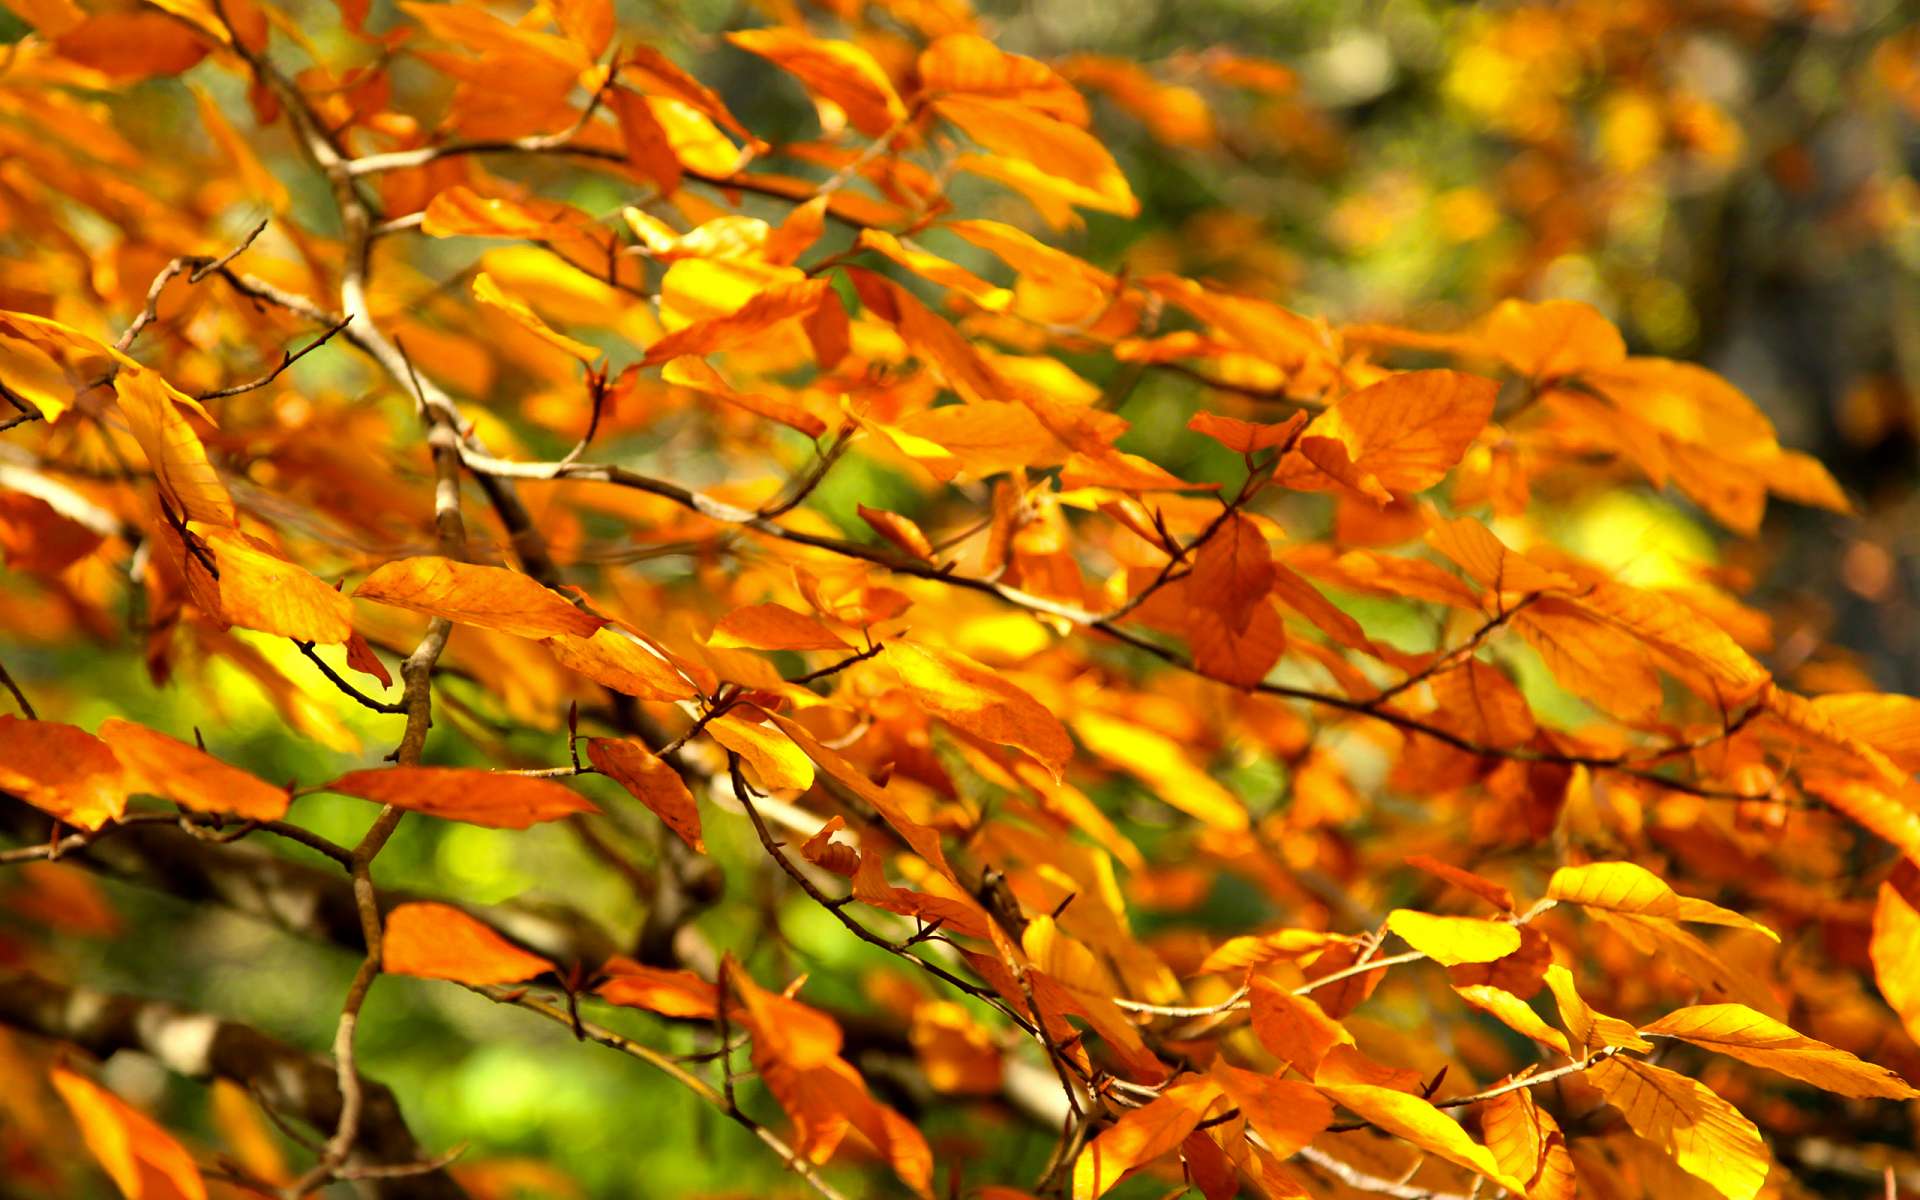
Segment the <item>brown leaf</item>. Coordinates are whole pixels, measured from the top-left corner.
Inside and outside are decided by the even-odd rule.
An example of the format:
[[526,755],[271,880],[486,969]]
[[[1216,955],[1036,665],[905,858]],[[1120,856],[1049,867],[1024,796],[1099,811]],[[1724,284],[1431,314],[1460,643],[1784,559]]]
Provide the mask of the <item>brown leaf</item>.
[[678,771],[655,755],[645,744],[635,739],[594,738],[587,741],[588,756],[593,765],[616,782],[655,813],[696,852],[705,853],[698,810],[695,800]]

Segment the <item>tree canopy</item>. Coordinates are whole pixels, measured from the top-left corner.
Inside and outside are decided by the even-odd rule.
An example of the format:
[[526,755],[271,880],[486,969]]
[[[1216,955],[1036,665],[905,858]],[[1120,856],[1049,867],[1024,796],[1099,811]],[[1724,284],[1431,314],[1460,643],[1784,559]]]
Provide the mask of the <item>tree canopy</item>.
[[[1832,251],[1912,264],[1914,191],[1896,147],[1920,116],[1920,38],[1890,17],[1813,4],[1386,4],[1373,31],[1315,9],[1306,46],[1232,5],[1199,5],[1108,52],[1077,4],[981,18],[962,0],[670,8],[587,0],[512,3],[0,0],[0,494],[0,1140],[7,1195],[735,1196],[1786,1197],[1920,1190],[1920,699],[1888,692],[1782,592],[1771,513],[1843,529],[1862,498],[1721,369],[1758,284],[1712,265],[1796,228]],[[1850,394],[1855,449],[1893,428],[1898,371],[1873,353]],[[1884,138],[1875,188],[1822,198],[1829,132]],[[1884,598],[1894,550],[1797,548]]]

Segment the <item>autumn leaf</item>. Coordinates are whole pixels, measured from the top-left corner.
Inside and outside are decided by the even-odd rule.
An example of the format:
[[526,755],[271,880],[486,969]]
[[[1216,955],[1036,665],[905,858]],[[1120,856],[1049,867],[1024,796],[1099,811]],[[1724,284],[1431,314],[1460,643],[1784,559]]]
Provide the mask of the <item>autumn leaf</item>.
[[1160,800],[1215,827],[1230,830],[1246,829],[1248,822],[1245,806],[1226,788],[1192,762],[1186,750],[1171,739],[1143,726],[1085,709],[1073,716],[1073,727],[1091,753],[1137,776]]
[[772,723],[752,718],[765,716],[748,706],[709,721],[706,731],[713,740],[744,759],[764,788],[803,789],[811,786],[815,777],[814,762],[804,750]]
[[930,541],[922,530],[909,518],[894,513],[873,509],[859,504],[857,511],[861,518],[880,536],[913,558],[924,561],[933,561],[934,550]]
[[105,742],[77,727],[56,722],[27,720],[0,714],[0,787],[64,822],[92,831],[123,815],[129,786],[122,766]]
[[130,433],[146,456],[163,498],[185,519],[229,527],[237,521],[232,499],[211,462],[198,435],[175,406],[177,394],[149,369],[123,367],[113,385]]
[[85,1145],[128,1200],[207,1200],[207,1189],[201,1174],[187,1150],[162,1127],[111,1092],[83,1076],[62,1067],[54,1067],[49,1078],[79,1126]]
[[1778,942],[1778,935],[1751,919],[1701,899],[1679,896],[1662,880],[1644,868],[1629,862],[1607,862],[1558,869],[1551,878],[1546,893],[1549,899],[1612,912],[1728,926],[1760,932]]
[[[906,116],[906,110],[881,67],[866,50],[851,42],[810,37],[794,29],[770,27],[726,33],[728,42],[763,57],[796,76],[820,104],[845,113],[845,120],[869,137],[879,137]],[[830,133],[834,128],[829,119],[822,117]]]
[[1911,1039],[1920,1043],[1920,874],[1908,863],[1879,889],[1872,925],[1870,954],[1875,980],[1884,999],[1898,1016]]
[[1074,1163],[1072,1193],[1074,1200],[1094,1200],[1113,1188],[1130,1171],[1177,1149],[1219,1099],[1220,1087],[1210,1080],[1172,1085],[1145,1105],[1128,1111],[1090,1142]]
[[595,813],[599,809],[571,789],[547,779],[475,769],[448,767],[399,766],[350,772],[321,786],[321,790],[334,792],[429,815],[495,828],[523,829],[540,822],[559,819],[577,813]]
[[355,597],[451,620],[456,623],[532,638],[568,636],[590,639],[605,623],[580,609],[529,577],[504,568],[474,565],[434,555],[393,561],[376,569],[354,590]]
[[390,973],[453,981],[475,986],[519,982],[554,969],[552,962],[518,948],[485,925],[451,905],[427,902],[410,902],[396,906],[387,914],[382,942],[383,969]]
[[1073,753],[1072,744],[1059,720],[1025,692],[1004,677],[958,651],[906,641],[892,642],[883,660],[892,666],[915,701],[930,715],[941,718],[958,729],[989,742],[1017,747],[1032,755],[1057,778]]
[[587,754],[593,766],[611,778],[656,814],[696,852],[705,852],[697,806],[680,773],[636,739],[591,738],[587,740]]
[[763,335],[767,330],[783,321],[807,315],[820,305],[830,285],[825,280],[807,280],[801,282],[774,286],[754,296],[729,314],[693,322],[653,343],[642,361],[643,366],[655,366],[683,356],[702,356],[734,348]]
[[476,274],[471,285],[474,298],[484,305],[501,313],[543,342],[585,363],[591,363],[600,357],[602,352],[597,348],[566,336],[553,329],[523,301],[509,295],[483,270]]
[[[1426,370],[1399,373],[1343,397],[1305,428],[1300,442],[1319,437],[1338,444],[1355,471],[1391,492],[1417,492],[1438,483],[1455,465],[1488,422],[1499,387],[1491,380],[1454,371]],[[1306,461],[1298,450],[1287,456],[1275,478],[1285,486],[1323,488],[1329,476],[1323,465]]]
[[1252,619],[1255,606],[1267,596],[1276,574],[1265,536],[1251,519],[1234,512],[1198,549],[1189,579],[1189,592],[1218,612],[1234,634],[1244,632]]
[[848,643],[815,618],[778,604],[764,603],[735,609],[716,624],[709,643],[718,647],[744,647],[763,650],[804,650],[849,649]]
[[351,633],[351,604],[347,597],[312,574],[238,529],[202,525],[190,522],[189,529],[206,544],[219,571],[218,590],[221,616],[236,626],[320,644],[336,644],[347,640]]
[[691,971],[650,967],[622,958],[617,958],[602,966],[609,978],[596,989],[596,994],[609,1003],[657,1012],[667,1016],[710,1020],[718,1013],[718,988]]
[[687,700],[699,694],[698,686],[662,648],[611,623],[592,630],[590,636],[565,633],[545,639],[544,643],[562,666],[616,691],[648,700]]
[[1550,300],[1540,304],[1506,299],[1488,317],[1482,335],[1486,344],[1519,374],[1538,380],[1574,375],[1586,370],[1614,367],[1626,359],[1626,347],[1618,330],[1590,305],[1571,300]]
[[125,770],[126,783],[131,789],[162,796],[194,811],[229,814],[252,820],[277,820],[285,815],[290,798],[286,790],[268,784],[249,773],[226,764],[199,749],[141,725],[111,717],[100,725],[99,735]]
[[1769,1157],[1755,1125],[1699,1081],[1653,1064],[1616,1056],[1594,1065],[1584,1076],[1624,1118],[1633,1131],[1673,1157],[1683,1169],[1705,1181],[1729,1200],[1754,1200],[1768,1173]]
[[1476,918],[1435,916],[1407,909],[1396,909],[1387,914],[1386,927],[1414,949],[1447,966],[1495,961],[1519,949],[1521,940],[1517,927],[1510,923]]
[[1268,1051],[1311,1078],[1328,1052],[1336,1045],[1352,1044],[1352,1034],[1327,1015],[1311,997],[1295,995],[1280,988],[1268,979],[1256,976],[1250,987],[1251,1020],[1255,1034]]
[[1222,1059],[1214,1063],[1210,1076],[1251,1127],[1260,1134],[1270,1152],[1285,1158],[1308,1144],[1333,1121],[1333,1105],[1312,1085],[1230,1066]]
[[1785,1024],[1739,1004],[1709,1004],[1679,1009],[1640,1030],[1643,1035],[1681,1039],[1844,1095],[1911,1099],[1920,1094],[1892,1071],[1860,1061],[1854,1055],[1797,1033]]
[[1366,1081],[1347,1056],[1329,1055],[1316,1071],[1312,1083],[1324,1095],[1379,1128],[1404,1139],[1419,1148],[1483,1176],[1510,1190],[1523,1193],[1525,1184],[1508,1176],[1486,1147],[1474,1141],[1455,1121],[1422,1097]]

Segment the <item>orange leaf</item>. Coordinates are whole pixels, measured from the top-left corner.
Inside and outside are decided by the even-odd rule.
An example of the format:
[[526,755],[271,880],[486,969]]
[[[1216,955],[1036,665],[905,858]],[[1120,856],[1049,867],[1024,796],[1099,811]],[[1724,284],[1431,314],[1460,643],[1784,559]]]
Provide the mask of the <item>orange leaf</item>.
[[1270,1152],[1283,1158],[1290,1155],[1309,1143],[1332,1122],[1334,1111],[1330,1102],[1309,1084],[1283,1079],[1234,1067],[1217,1058],[1210,1074],[1253,1129],[1260,1134]]
[[1353,1043],[1351,1035],[1325,1012],[1311,997],[1295,996],[1263,977],[1256,977],[1252,984],[1250,999],[1252,1024],[1256,1035],[1268,1051],[1311,1078],[1328,1052],[1336,1045]]
[[321,789],[438,817],[495,828],[525,829],[533,824],[579,813],[599,812],[593,804],[570,789],[551,780],[467,768],[398,766],[351,772],[323,785]]
[[319,644],[338,644],[351,635],[351,604],[347,597],[306,570],[240,530],[192,523],[189,529],[206,543],[219,570],[218,590],[221,615],[233,625]]
[[355,597],[444,618],[454,622],[535,639],[569,635],[584,638],[591,637],[605,624],[526,575],[504,568],[476,565],[436,556],[422,556],[390,562],[376,569],[354,590]]
[[195,811],[230,814],[253,820],[278,820],[284,816],[290,799],[288,793],[243,770],[228,765],[197,748],[146,727],[120,718],[109,718],[100,725],[99,734],[125,769],[127,782],[132,789],[159,795]]
[[1578,301],[1552,300],[1537,304],[1513,299],[1503,301],[1488,319],[1482,335],[1488,347],[1517,372],[1536,380],[1574,375],[1587,370],[1617,366],[1626,359],[1626,347],[1618,330],[1594,308]]
[[849,644],[813,617],[775,603],[765,603],[734,609],[715,626],[710,644],[720,648],[741,647],[764,650],[801,650],[848,649]]
[[1075,1163],[1072,1193],[1074,1200],[1094,1200],[1118,1184],[1128,1172],[1177,1149],[1220,1097],[1220,1086],[1211,1080],[1174,1084],[1144,1106],[1127,1111],[1083,1150]]
[[1026,693],[999,674],[955,650],[898,641],[891,645],[884,660],[895,669],[908,691],[923,709],[965,732],[989,742],[1017,747],[1031,754],[1057,778],[1073,753],[1072,742],[1057,718]]
[[696,802],[678,771],[655,755],[644,743],[634,739],[593,738],[587,741],[588,756],[594,767],[611,778],[655,813],[696,852],[705,852]]
[[132,435],[147,458],[161,493],[184,518],[216,525],[231,526],[237,520],[232,500],[211,463],[197,434],[175,406],[177,394],[151,369],[122,367],[114,385],[119,405]]
[[[1490,379],[1448,370],[1426,370],[1398,373],[1344,397],[1306,427],[1305,435],[1339,441],[1353,467],[1392,492],[1418,492],[1439,482],[1458,461],[1487,424],[1499,387]],[[1323,468],[1301,464],[1294,452],[1275,478],[1289,486],[1304,486],[1294,478],[1295,474],[1310,485]]]
[[759,293],[731,314],[696,321],[658,340],[648,347],[642,366],[656,366],[671,359],[686,356],[702,356],[736,347],[759,338],[770,328],[782,321],[806,315],[818,307],[831,285],[826,280],[808,280],[796,283],[777,285]]
[[910,519],[900,515],[870,508],[862,504],[857,506],[858,515],[879,535],[911,556],[930,562],[934,556],[933,547],[923,531]]
[[391,674],[365,638],[356,631],[350,633],[346,643],[346,660],[350,668],[376,679],[385,687],[392,687]]
[[[854,43],[813,37],[793,29],[770,27],[726,33],[728,42],[765,58],[797,77],[817,101],[822,101],[845,113],[845,119],[869,137],[879,137],[905,116],[907,111],[881,67],[867,51]],[[833,133],[830,119],[823,114],[823,124]]]
[[1256,423],[1206,412],[1198,413],[1189,420],[1187,428],[1211,438],[1234,452],[1248,456],[1260,450],[1290,445],[1308,419],[1308,414],[1301,410],[1285,421],[1277,423]]
[[602,967],[611,977],[596,990],[597,995],[611,1004],[646,1009],[668,1016],[701,1019],[712,1019],[718,1011],[718,989],[691,971],[648,967],[624,958],[614,958]]
[[382,945],[383,969],[390,973],[479,985],[511,983],[529,979],[555,968],[548,960],[518,948],[484,924],[454,906],[428,901],[399,904],[387,914]]
[[64,822],[88,830],[95,830],[124,813],[128,787],[123,768],[106,743],[75,726],[0,715],[0,787]]
[[1256,605],[1266,598],[1276,574],[1265,536],[1251,520],[1236,512],[1198,549],[1187,589],[1196,600],[1220,613],[1233,633],[1243,633],[1253,618]]
[[571,634],[547,638],[544,643],[561,665],[614,690],[648,700],[687,700],[699,695],[699,689],[664,650],[611,623],[594,630],[590,638]]
[[88,1149],[128,1200],[206,1200],[208,1193],[203,1179],[189,1152],[162,1127],[106,1089],[63,1067],[54,1067],[50,1074],[52,1084],[75,1118]]

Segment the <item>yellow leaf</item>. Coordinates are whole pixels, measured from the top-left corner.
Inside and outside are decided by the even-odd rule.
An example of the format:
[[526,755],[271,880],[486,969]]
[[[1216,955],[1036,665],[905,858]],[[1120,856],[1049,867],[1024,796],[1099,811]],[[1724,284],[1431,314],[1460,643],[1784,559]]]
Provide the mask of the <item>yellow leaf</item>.
[[65,823],[93,831],[122,815],[129,789],[122,766],[104,741],[72,725],[0,715],[0,787]]
[[1873,920],[1870,953],[1875,978],[1882,995],[1903,1023],[1910,1038],[1920,1043],[1920,872],[1910,863],[1902,865],[1888,882],[1881,884]]
[[206,1184],[187,1150],[162,1127],[106,1089],[63,1067],[54,1067],[50,1074],[52,1084],[76,1119],[86,1146],[128,1200],[207,1200]]
[[959,265],[882,230],[865,229],[856,241],[858,246],[875,251],[921,277],[965,295],[988,312],[1003,312],[1012,302],[1014,293],[990,283]]
[[216,525],[231,526],[237,520],[230,495],[209,460],[201,440],[175,406],[175,393],[151,370],[123,367],[113,385],[131,434],[146,456],[162,494],[184,518]]
[[1863,1062],[1850,1053],[1799,1034],[1785,1024],[1741,1004],[1727,1003],[1684,1007],[1639,1030],[1644,1035],[1677,1038],[1712,1049],[1751,1064],[1764,1067],[1839,1094],[1904,1099],[1920,1095],[1895,1072]]
[[1568,1041],[1564,1034],[1548,1025],[1525,1000],[1504,989],[1488,984],[1470,984],[1455,987],[1455,991],[1470,1004],[1494,1016],[1516,1032],[1550,1046],[1564,1054],[1571,1054]]
[[635,739],[592,738],[587,741],[588,758],[593,765],[638,799],[657,815],[695,851],[705,853],[696,801],[678,771],[655,755],[645,744]]
[[1314,1084],[1323,1094],[1388,1133],[1402,1138],[1419,1148],[1475,1172],[1510,1190],[1524,1193],[1525,1185],[1507,1174],[1486,1147],[1474,1141],[1452,1118],[1420,1096],[1362,1081],[1347,1056],[1329,1055],[1315,1075]]
[[221,614],[232,625],[319,644],[339,644],[351,636],[351,603],[346,596],[260,541],[237,529],[191,523],[191,531],[206,543],[219,570],[218,589]]
[[1770,674],[1724,631],[1693,607],[1656,593],[1616,583],[1602,582],[1585,589],[1575,604],[1627,633],[1652,649],[1682,682],[1709,697],[1731,702],[1746,697],[1770,681]]
[[720,745],[740,755],[753,770],[761,785],[770,789],[804,789],[811,786],[815,777],[814,764],[805,751],[773,724],[747,719],[746,712],[760,718],[765,716],[751,706],[742,707],[708,723],[706,731]]
[[253,820],[277,820],[284,817],[290,799],[286,790],[273,786],[190,745],[135,723],[118,718],[109,718],[100,725],[99,733],[125,770],[130,788],[161,796],[195,811],[230,814]]
[[1556,1000],[1563,1024],[1571,1036],[1571,1045],[1580,1057],[1605,1046],[1645,1051],[1653,1048],[1630,1024],[1620,1019],[1596,1012],[1580,996],[1568,969],[1558,964],[1550,964],[1545,971],[1545,979]]
[[1094,1200],[1118,1184],[1128,1172],[1176,1150],[1220,1096],[1220,1087],[1211,1080],[1174,1084],[1147,1104],[1126,1112],[1083,1149],[1074,1166],[1072,1200]]
[[471,291],[477,301],[500,312],[544,342],[585,363],[591,363],[603,353],[597,348],[566,336],[551,328],[524,302],[505,293],[488,273],[482,271],[475,275]]
[[1778,941],[1777,933],[1742,915],[1700,899],[1678,896],[1666,883],[1646,869],[1630,862],[1604,862],[1557,869],[1549,882],[1547,897],[1553,900],[1620,913],[1720,925],[1760,932]]
[[543,640],[559,664],[616,691],[648,700],[688,700],[699,694],[699,689],[664,650],[612,624],[595,629],[589,638],[569,633]]
[[1637,1060],[1615,1057],[1591,1067],[1584,1076],[1624,1118],[1637,1134],[1671,1155],[1683,1169],[1708,1183],[1730,1200],[1754,1200],[1768,1174],[1769,1158],[1756,1127],[1722,1098],[1692,1078]]
[[569,788],[550,780],[474,769],[446,767],[400,766],[351,772],[323,785],[321,789],[429,815],[495,828],[523,829],[539,822],[600,810]]
[[1435,916],[1407,909],[1395,909],[1386,918],[1387,928],[1407,942],[1412,948],[1447,966],[1495,961],[1520,949],[1521,939],[1518,928],[1507,922],[1465,917]]
[[590,638],[605,624],[526,575],[504,568],[470,564],[438,556],[422,556],[390,562],[376,569],[355,589],[355,597],[448,619],[459,623],[534,639],[568,635]]
[[582,211],[558,202],[539,200],[520,202],[502,198],[484,198],[465,186],[454,186],[436,193],[424,211],[421,230],[431,237],[482,236],[532,241],[544,241],[574,236],[590,219]]
[[958,651],[903,641],[892,643],[884,658],[922,709],[981,740],[1024,749],[1058,778],[1073,753],[1072,743],[1058,718],[1006,678]]
[[484,924],[455,907],[442,903],[412,902],[396,906],[387,915],[382,945],[383,969],[390,973],[479,985],[519,982],[555,969],[548,960],[518,948]]
[[1920,770],[1920,698],[1902,695],[1860,692],[1856,693],[1832,693],[1811,697],[1810,704],[1840,729],[1877,749],[1906,772]]
[[1213,827],[1237,832],[1249,827],[1245,806],[1211,775],[1191,762],[1183,746],[1148,728],[1086,709],[1072,717],[1075,731],[1089,751],[1139,778],[1161,801],[1188,813]]

